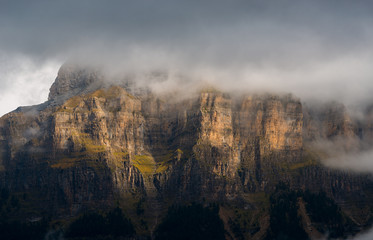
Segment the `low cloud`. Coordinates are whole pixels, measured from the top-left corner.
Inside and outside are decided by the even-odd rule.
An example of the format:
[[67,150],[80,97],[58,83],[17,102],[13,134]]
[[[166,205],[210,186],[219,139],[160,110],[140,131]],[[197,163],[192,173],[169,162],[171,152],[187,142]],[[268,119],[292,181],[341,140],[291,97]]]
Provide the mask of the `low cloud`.
[[[125,75],[154,71],[164,71],[168,73],[168,78],[163,82],[161,87],[165,89],[176,87],[187,89],[191,86],[197,86],[201,83],[209,84],[224,91],[261,92],[265,91],[283,93],[292,93],[300,97],[305,101],[315,99],[326,101],[336,100],[346,104],[366,104],[373,101],[370,94],[373,87],[371,83],[373,76],[370,64],[373,60],[373,55],[364,51],[354,53],[350,55],[346,53],[324,59],[320,54],[327,49],[312,42],[307,44],[312,51],[305,53],[298,49],[283,45],[279,46],[288,50],[279,50],[274,46],[261,46],[267,50],[260,53],[255,53],[255,46],[246,46],[242,48],[230,46],[228,42],[220,45],[210,46],[205,49],[198,48],[189,50],[186,54],[185,49],[177,50],[171,50],[163,46],[132,45],[127,45],[126,47],[114,45],[112,50],[105,49],[101,46],[92,45],[80,50],[79,56],[73,57],[74,61],[100,68],[113,78],[121,79]],[[143,77],[136,79],[140,84],[149,85],[154,83]],[[274,56],[264,58],[271,50]],[[222,48],[232,50],[226,53]]]
[[367,151],[356,152],[350,153],[341,153],[337,156],[332,158],[325,159],[324,163],[326,166],[334,168],[339,169],[349,170],[362,173],[373,173],[373,150],[369,150]]
[[63,2],[27,1],[7,2],[0,10],[0,30],[2,37],[0,48],[2,67],[0,71],[0,115],[21,105],[37,104],[46,100],[49,88],[56,76],[59,67],[63,62],[72,60],[85,64],[102,67],[113,79],[134,72],[153,70],[165,70],[170,73],[165,81],[155,84],[143,80],[144,85],[152,84],[155,90],[182,87],[189,89],[203,83],[209,84],[226,91],[265,91],[293,93],[305,100],[313,98],[341,101],[348,104],[366,104],[373,101],[370,94],[373,90],[371,64],[373,60],[373,18],[371,14],[372,4],[360,1],[295,1],[285,0],[265,2],[252,0],[246,1],[181,1],[161,0],[156,2],[140,0],[132,2],[118,1],[107,3],[97,0],[76,1],[68,0]]
[[320,153],[321,161],[325,166],[336,169],[345,170],[351,171],[359,173],[373,173],[373,150],[370,143],[357,138],[351,137],[338,137],[332,140],[318,140],[312,143],[311,145],[313,149]]

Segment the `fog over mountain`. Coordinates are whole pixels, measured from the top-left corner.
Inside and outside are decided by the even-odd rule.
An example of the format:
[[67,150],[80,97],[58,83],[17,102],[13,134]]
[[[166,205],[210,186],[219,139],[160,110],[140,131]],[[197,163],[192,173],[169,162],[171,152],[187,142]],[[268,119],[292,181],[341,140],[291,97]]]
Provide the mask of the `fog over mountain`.
[[[162,225],[173,224],[172,213],[165,217],[169,207],[197,202],[188,211],[195,215],[200,212],[208,223],[218,220],[211,229],[233,239],[271,239],[284,233],[294,234],[294,239],[342,238],[359,240],[372,239],[373,203],[373,27],[373,2],[354,0],[267,0],[148,0],[12,1],[4,0],[0,7],[0,220],[0,234],[6,234],[6,216],[23,218],[26,223],[40,222],[43,216],[54,216],[48,220],[61,224],[54,234],[75,238],[66,225],[85,218],[77,218],[88,209],[109,211],[97,216],[109,226],[113,216],[129,222],[127,235],[162,239]],[[170,208],[178,219],[190,219],[179,215],[186,209]]]
[[70,59],[78,59],[87,64],[104,64],[110,72],[159,68],[192,75],[192,81],[205,81],[224,89],[235,90],[239,89],[290,92],[304,99],[311,98],[342,101],[348,104],[358,104],[372,101],[370,93],[373,90],[371,64],[373,56],[372,4],[361,1],[228,1],[144,1],[113,1],[109,3],[100,1],[68,1],[60,2],[38,1],[5,1],[0,11],[0,29],[2,37],[0,45],[1,59],[0,79],[2,86],[0,93],[0,115],[12,110],[19,105],[35,104],[46,100],[47,91],[54,79],[61,64]]

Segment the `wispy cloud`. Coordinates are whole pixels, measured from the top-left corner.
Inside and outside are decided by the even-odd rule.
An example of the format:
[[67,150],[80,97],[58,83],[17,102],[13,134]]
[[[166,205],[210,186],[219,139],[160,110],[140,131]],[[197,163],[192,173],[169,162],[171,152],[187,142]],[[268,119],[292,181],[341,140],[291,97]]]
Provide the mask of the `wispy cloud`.
[[39,104],[40,103],[46,101],[50,86],[53,82],[60,64],[60,62],[56,61],[39,62],[27,56],[19,55],[13,56],[9,56],[5,54],[1,54],[0,57],[1,68],[0,75],[0,79],[2,87],[0,89],[0,116],[15,109],[20,106]]
[[311,146],[319,152],[321,156],[321,160],[324,165],[335,169],[346,170],[355,172],[360,173],[373,173],[373,149],[368,141],[364,141],[358,138],[350,137],[337,137],[331,140],[320,139],[313,142]]

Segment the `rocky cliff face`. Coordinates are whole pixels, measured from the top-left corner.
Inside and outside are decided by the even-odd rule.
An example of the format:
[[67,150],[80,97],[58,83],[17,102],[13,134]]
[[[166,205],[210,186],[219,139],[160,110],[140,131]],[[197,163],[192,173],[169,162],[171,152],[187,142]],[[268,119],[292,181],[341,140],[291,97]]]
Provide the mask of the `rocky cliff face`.
[[[207,90],[187,99],[179,99],[171,94],[166,96],[157,96],[148,91],[135,94],[130,89],[119,86],[99,87],[103,77],[96,73],[64,65],[51,89],[48,102],[42,106],[20,109],[0,118],[0,165],[1,187],[9,189],[16,194],[26,192],[33,196],[31,215],[46,212],[60,217],[73,216],[89,208],[107,208],[120,202],[131,216],[136,216],[133,209],[136,204],[144,202],[145,216],[150,231],[157,225],[157,220],[171,204],[195,201],[223,202],[236,206],[247,206],[255,212],[265,199],[254,197],[271,193],[279,181],[287,182],[292,188],[317,192],[322,190],[335,200],[360,224],[365,224],[372,215],[371,211],[356,211],[355,207],[369,210],[372,193],[372,182],[369,176],[328,169],[320,164],[320,154],[309,147],[309,143],[317,139],[348,138],[369,138],[372,134],[369,113],[363,125],[353,122],[342,105],[331,105],[321,109],[303,108],[299,99],[292,96],[260,95],[242,96],[234,99],[228,94],[213,90]],[[358,197],[360,206],[353,205]],[[255,237],[253,232],[245,237]]]
[[85,90],[89,89],[90,85],[95,83],[97,84],[103,79],[99,72],[91,69],[83,68],[73,64],[65,63],[60,69],[57,76],[56,81],[52,84],[48,98],[48,100],[52,100],[61,97],[65,96],[67,97],[79,94]]
[[[346,108],[343,104],[332,102],[334,103],[328,103],[321,106],[311,106],[305,108],[304,131],[304,137],[306,141],[313,141],[319,139],[330,139],[332,140],[338,138],[350,139],[355,137],[360,138],[362,137],[362,126],[360,122],[354,121],[348,113]],[[369,122],[367,114],[365,119]],[[365,134],[368,132],[364,129]]]

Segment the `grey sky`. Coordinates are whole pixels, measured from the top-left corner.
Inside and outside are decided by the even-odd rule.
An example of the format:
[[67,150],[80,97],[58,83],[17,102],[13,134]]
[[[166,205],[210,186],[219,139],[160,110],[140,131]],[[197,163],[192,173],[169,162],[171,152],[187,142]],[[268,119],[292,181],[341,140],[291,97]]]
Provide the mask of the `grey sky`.
[[68,59],[77,56],[85,62],[103,63],[112,70],[123,70],[149,68],[169,68],[183,72],[191,72],[197,81],[203,80],[230,90],[240,89],[291,92],[303,98],[313,97],[340,100],[347,103],[372,101],[373,80],[373,5],[367,1],[305,1],[299,0],[245,1],[161,0],[111,1],[89,0],[71,1],[0,1],[0,115],[12,110],[19,105],[37,104],[47,99],[48,89],[56,76],[59,65]]

